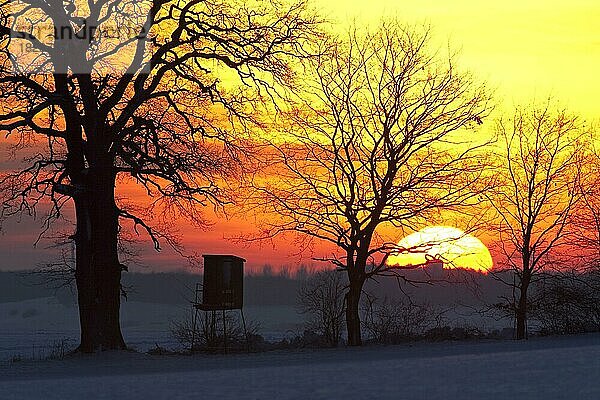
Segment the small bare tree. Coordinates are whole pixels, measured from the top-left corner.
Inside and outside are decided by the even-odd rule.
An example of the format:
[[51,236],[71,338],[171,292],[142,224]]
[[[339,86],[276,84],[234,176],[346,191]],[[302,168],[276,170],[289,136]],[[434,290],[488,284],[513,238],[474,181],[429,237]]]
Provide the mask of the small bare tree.
[[[577,266],[579,271],[583,273],[590,273],[594,275],[600,274],[600,154],[595,143],[591,143],[587,152],[580,157],[580,168],[579,191],[582,198],[575,210],[571,219],[572,222],[569,228],[572,245],[577,248],[578,252],[581,256],[581,259]],[[597,131],[592,127],[590,137],[594,139]]]
[[357,27],[352,28],[344,40],[334,40],[323,42],[324,53],[308,66],[304,99],[287,115],[285,131],[288,135],[271,142],[266,168],[274,179],[258,176],[253,183],[256,198],[253,202],[263,211],[277,215],[270,221],[263,218],[261,239],[293,231],[308,242],[319,241],[334,248],[332,256],[320,258],[347,273],[349,284],[346,296],[346,320],[349,345],[361,345],[360,300],[365,280],[387,270],[386,260],[390,252],[398,251],[396,243],[381,233],[387,228],[411,230],[440,216],[440,210],[458,209],[477,197],[478,181],[485,169],[475,150],[478,142],[470,128],[482,123],[490,108],[490,95],[483,85],[476,84],[470,75],[457,72],[453,57],[441,58],[428,50],[430,29],[407,26],[393,19],[382,23],[378,30],[365,33]]
[[307,315],[307,328],[323,336],[327,344],[333,347],[337,346],[341,338],[344,326],[344,315],[345,307],[344,296],[347,285],[343,278],[343,276],[335,271],[322,271],[309,276],[303,281],[298,293],[298,306],[301,313]]
[[527,339],[528,290],[547,269],[559,266],[560,248],[564,245],[570,216],[581,197],[578,185],[580,175],[578,157],[582,152],[581,134],[582,128],[578,118],[562,110],[554,110],[549,100],[544,106],[518,107],[511,118],[503,118],[498,121],[496,129],[503,146],[498,162],[499,180],[485,194],[497,215],[496,222],[489,226],[496,231],[499,251],[503,258],[500,268],[495,269],[495,277],[512,288],[512,298],[506,298],[506,307],[511,310],[516,320],[516,339]]

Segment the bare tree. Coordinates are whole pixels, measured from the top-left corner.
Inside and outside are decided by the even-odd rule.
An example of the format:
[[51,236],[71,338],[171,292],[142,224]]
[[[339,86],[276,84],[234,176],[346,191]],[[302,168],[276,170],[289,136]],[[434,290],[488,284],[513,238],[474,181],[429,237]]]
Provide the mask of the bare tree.
[[323,336],[327,344],[333,347],[337,346],[341,338],[343,331],[345,306],[344,299],[344,295],[346,288],[346,283],[341,275],[335,271],[322,271],[309,276],[303,281],[298,293],[298,306],[301,313],[307,315],[307,326],[316,333]]
[[[99,0],[79,1],[4,0],[0,2],[0,131],[12,138],[13,151],[34,147],[25,169],[0,177],[1,219],[24,212],[32,214],[49,203],[45,227],[66,213],[65,205],[73,205],[76,218],[76,277],[81,327],[80,351],[125,348],[119,322],[121,272],[125,267],[119,260],[117,235],[124,220],[147,232],[157,249],[163,240],[175,245],[171,237],[148,219],[152,214],[165,213],[165,228],[171,218],[181,214],[203,227],[202,206],[223,204],[229,200],[219,183],[240,173],[240,148],[235,137],[257,122],[253,115],[257,105],[277,94],[277,88],[290,83],[294,79],[288,56],[303,53],[303,46],[316,24],[302,1],[286,6],[275,1],[266,3],[211,0]],[[150,204],[133,209],[115,195],[116,182],[139,184],[150,197]]]
[[528,290],[547,270],[560,265],[561,248],[564,244],[571,215],[581,197],[578,187],[579,176],[578,157],[581,153],[581,125],[577,117],[569,114],[563,110],[554,110],[550,101],[544,105],[517,108],[511,118],[503,118],[498,121],[496,129],[503,146],[498,162],[499,180],[486,194],[497,215],[497,221],[489,226],[496,231],[499,250],[504,259],[494,271],[497,278],[512,288],[512,297],[506,299],[506,305],[516,318],[516,339],[527,339]]
[[[577,253],[581,254],[581,259],[577,266],[578,270],[583,273],[600,274],[600,155],[593,141],[588,147],[587,151],[580,156],[579,171],[580,171],[579,188],[581,199],[573,213],[569,230],[572,246],[577,248]],[[593,139],[596,134],[596,130],[591,128],[589,137]]]
[[406,26],[394,19],[383,23],[376,31],[363,34],[362,28],[353,27],[345,39],[324,42],[323,47],[327,51],[308,66],[305,100],[289,112],[283,129],[288,135],[271,142],[266,169],[275,178],[257,177],[253,183],[257,197],[255,203],[261,210],[277,215],[271,220],[263,218],[261,239],[289,232],[298,233],[304,247],[318,241],[334,247],[333,256],[321,258],[347,273],[350,284],[346,294],[346,320],[349,345],[361,345],[359,306],[363,285],[366,279],[389,271],[385,261],[390,252],[418,250],[399,248],[384,237],[381,230],[387,228],[411,230],[440,216],[441,209],[456,209],[470,202],[477,194],[477,180],[485,171],[475,151],[477,139],[469,128],[476,127],[489,112],[490,95],[484,86],[476,84],[470,75],[456,72],[453,57],[443,58],[429,52],[429,29]]

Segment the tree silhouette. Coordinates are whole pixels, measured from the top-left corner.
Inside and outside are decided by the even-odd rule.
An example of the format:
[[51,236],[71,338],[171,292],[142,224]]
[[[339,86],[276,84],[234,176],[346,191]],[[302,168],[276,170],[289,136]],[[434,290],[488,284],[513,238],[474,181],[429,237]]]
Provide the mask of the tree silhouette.
[[[495,269],[495,276],[513,289],[512,298],[507,298],[508,306],[516,320],[516,339],[527,339],[528,290],[549,268],[556,267],[561,251],[566,241],[569,221],[581,196],[579,189],[580,168],[579,157],[582,153],[581,128],[578,118],[562,110],[553,110],[550,101],[543,106],[521,107],[516,109],[512,118],[499,119],[496,129],[503,146],[498,162],[499,180],[486,194],[497,216],[496,222],[489,225],[496,232],[500,253],[505,258],[505,267]],[[505,272],[510,272],[508,280]]]
[[[600,154],[594,143],[589,145],[589,152],[582,152],[580,156],[579,175],[579,191],[581,195],[581,202],[578,203],[571,219],[571,223],[569,229],[571,244],[578,247],[582,259],[577,267],[584,272],[590,272],[597,275],[600,271]],[[595,132],[593,127],[591,137],[594,137]]]
[[429,51],[430,29],[407,27],[394,19],[382,23],[378,30],[363,35],[360,28],[352,28],[345,40],[334,39],[323,43],[324,55],[314,58],[307,68],[305,99],[289,112],[281,130],[287,134],[271,141],[265,168],[273,179],[260,175],[253,181],[256,196],[252,204],[277,216],[271,219],[263,218],[261,239],[292,232],[312,243],[318,241],[331,245],[336,249],[333,256],[321,258],[348,273],[349,285],[346,295],[346,320],[349,345],[361,345],[359,306],[363,285],[366,279],[389,271],[385,260],[392,251],[415,251],[419,249],[399,249],[381,235],[381,229],[390,228],[411,230],[439,216],[440,211],[456,209],[476,199],[478,191],[477,181],[485,169],[475,151],[477,147],[474,132],[466,129],[480,124],[489,111],[490,96],[484,86],[476,84],[470,76],[454,70],[454,57],[442,58]]
[[[303,54],[303,46],[317,24],[302,2],[291,4],[202,0],[119,0],[59,1],[26,0],[2,2],[0,16],[0,130],[12,138],[15,151],[33,146],[35,155],[27,160],[27,168],[0,177],[1,219],[50,204],[45,226],[63,215],[65,204],[73,204],[76,217],[76,272],[81,332],[80,351],[125,348],[119,322],[121,272],[125,268],[118,259],[117,238],[121,225],[126,219],[149,234],[158,250],[160,240],[170,240],[143,217],[164,210],[169,216],[182,215],[203,225],[202,206],[228,201],[219,183],[238,174],[240,149],[234,135],[251,126],[256,105],[277,95],[277,88],[292,82],[293,76],[288,57]],[[151,198],[151,207],[129,208],[114,195],[117,178],[140,185]]]

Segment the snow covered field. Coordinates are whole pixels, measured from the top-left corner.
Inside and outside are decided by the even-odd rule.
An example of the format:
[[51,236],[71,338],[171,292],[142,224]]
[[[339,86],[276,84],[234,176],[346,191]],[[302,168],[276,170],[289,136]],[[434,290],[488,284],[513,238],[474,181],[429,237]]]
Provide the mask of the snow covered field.
[[[0,304],[0,400],[27,399],[196,399],[436,399],[600,399],[600,334],[550,338],[535,338],[527,342],[501,341],[477,341],[421,343],[385,347],[373,346],[357,349],[344,348],[328,350],[278,351],[257,354],[172,356],[153,356],[141,353],[108,353],[90,356],[70,356],[62,360],[39,361],[63,343],[68,347],[77,344],[77,308],[61,305],[54,297]],[[169,322],[190,311],[178,306],[128,302],[123,307],[123,330],[128,344],[141,352],[158,345],[169,348],[178,347],[169,332]],[[301,320],[292,307],[264,306],[246,309],[247,318],[261,322],[261,334],[270,339],[300,331]],[[456,324],[485,323],[457,314],[452,319]],[[22,361],[11,362],[12,357]]]
[[453,399],[600,399],[600,334],[557,338],[538,338],[525,342],[506,341],[421,343],[409,345],[352,349],[346,348],[328,350],[282,351],[256,354],[175,356],[153,356],[136,353],[110,353],[91,356],[76,356],[57,361],[2,363],[0,367],[0,399],[108,399],[125,398],[129,400],[148,399]]
[[[32,299],[18,302],[0,303],[0,362],[12,359],[31,360],[39,360],[69,351],[77,345],[79,336],[78,316],[77,307],[63,305],[54,297]],[[136,302],[130,301],[123,304],[122,311],[122,324],[124,337],[129,347],[140,352],[145,352],[158,346],[172,350],[182,350],[181,345],[173,337],[170,331],[170,322],[183,319],[185,315],[190,313],[190,308],[185,306]],[[247,306],[245,310],[246,320],[252,323],[258,323],[259,327],[258,332],[268,341],[278,341],[284,338],[291,338],[302,333],[303,329],[302,317],[293,306]],[[502,328],[510,324],[505,321],[484,320],[476,316],[454,313],[447,321],[453,326],[476,326],[488,330]]]
[[[78,312],[76,306],[66,306],[53,297],[47,297],[16,302],[0,303],[0,362],[11,358],[34,359],[45,358],[51,352],[63,345],[73,347],[77,344],[79,335]],[[170,349],[176,349],[180,346],[173,338],[170,332],[170,322],[182,320],[191,310],[190,306],[161,304],[128,301],[123,303],[121,317],[123,332],[126,342],[131,348],[144,352],[158,345]],[[290,338],[303,332],[303,317],[293,305],[263,306],[248,306],[244,308],[246,319],[250,324],[258,323],[259,327],[258,332],[268,341],[280,340],[285,337]],[[462,312],[458,309],[446,314],[446,323],[453,327],[475,326],[486,331],[510,326],[510,321],[497,321],[491,318],[484,319],[479,315],[474,315],[467,308]]]
[[[63,305],[56,298],[50,297],[16,302],[0,303],[0,362],[13,358],[32,359],[42,359],[62,345],[73,348],[77,345],[79,336],[78,315],[77,308]],[[129,347],[144,352],[158,345],[165,348],[176,349],[180,346],[171,335],[170,328],[171,322],[180,320],[190,313],[191,308],[187,306],[146,303],[129,301],[123,304],[121,318],[124,337]],[[268,340],[279,340],[284,337],[290,337],[301,331],[302,318],[292,306],[250,306],[245,308],[245,315],[248,322],[259,322],[261,334]]]

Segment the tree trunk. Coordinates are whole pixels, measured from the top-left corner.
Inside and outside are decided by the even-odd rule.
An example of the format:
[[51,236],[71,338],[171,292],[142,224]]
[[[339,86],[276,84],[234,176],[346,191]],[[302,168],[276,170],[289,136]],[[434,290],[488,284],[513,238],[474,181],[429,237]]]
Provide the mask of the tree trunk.
[[81,182],[77,187],[78,193],[75,197],[75,205],[77,217],[77,228],[75,237],[76,247],[76,275],[81,333],[81,342],[78,350],[84,352],[93,352],[98,350],[125,349],[125,345],[120,328],[120,319],[121,267],[118,257],[118,214],[114,196],[115,176],[111,164],[104,167],[89,168],[82,176]]
[[364,278],[362,276],[349,274],[349,288],[346,297],[346,321],[348,337],[348,346],[362,346],[361,331],[361,326],[359,312],[360,299],[364,282]]
[[515,339],[520,340],[527,339],[527,286],[522,286],[520,290],[520,297],[517,305],[516,314],[516,334]]
[[520,340],[527,339],[527,302],[527,296],[528,288],[530,281],[530,275],[525,271],[521,280],[520,285],[520,289],[519,293],[520,295],[516,310],[516,334],[515,339]]

